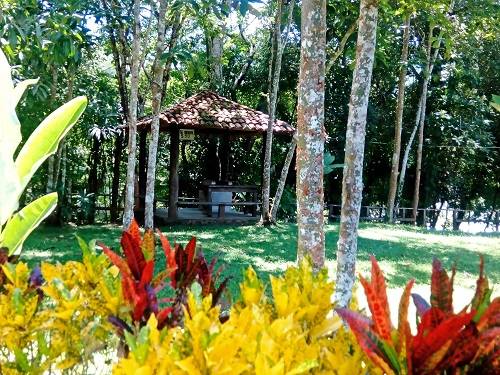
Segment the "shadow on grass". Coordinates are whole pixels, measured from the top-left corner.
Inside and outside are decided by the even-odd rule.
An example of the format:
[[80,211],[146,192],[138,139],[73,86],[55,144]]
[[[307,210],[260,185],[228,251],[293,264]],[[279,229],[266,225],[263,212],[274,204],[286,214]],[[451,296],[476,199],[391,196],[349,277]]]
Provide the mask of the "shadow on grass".
[[[455,260],[458,268],[457,284],[468,287],[474,285],[478,268],[479,254],[484,254],[489,278],[493,284],[500,282],[500,246],[495,236],[480,236],[448,234],[429,232],[411,227],[380,224],[373,225],[363,224],[360,228],[358,247],[358,272],[366,273],[369,269],[369,255],[375,254],[385,272],[390,287],[401,287],[411,278],[422,284],[429,284],[432,258],[436,257],[442,260],[447,270]],[[268,281],[268,275],[280,273],[296,261],[296,244],[297,228],[295,224],[280,224],[273,227],[249,226],[174,226],[161,228],[171,241],[185,244],[192,236],[196,236],[198,243],[208,259],[217,258],[218,264],[224,267],[223,276],[232,276],[230,288],[234,296],[238,293],[238,285],[242,278],[242,271],[251,265],[264,280]],[[43,261],[60,262],[82,259],[75,237],[76,233],[86,240],[96,239],[114,249],[118,249],[121,232],[121,227],[108,225],[58,228],[41,227],[26,241],[22,257],[31,264]],[[326,241],[326,255],[330,267],[334,268],[336,245],[338,238],[338,225],[327,225],[325,229]],[[164,255],[159,253],[156,271],[164,268]]]

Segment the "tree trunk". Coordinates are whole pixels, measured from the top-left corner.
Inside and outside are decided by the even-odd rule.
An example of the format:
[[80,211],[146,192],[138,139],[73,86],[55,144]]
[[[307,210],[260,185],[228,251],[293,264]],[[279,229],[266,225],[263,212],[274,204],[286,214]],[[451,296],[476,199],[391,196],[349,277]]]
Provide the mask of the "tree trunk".
[[[170,42],[169,40],[168,51],[170,52],[174,49],[177,43],[178,37],[184,21],[184,17],[183,19],[180,12],[176,12],[174,20],[171,27]],[[171,52],[165,63],[165,66],[163,76],[163,84],[161,96],[163,102],[166,95],[167,85],[170,77],[171,67],[173,60],[174,55]]]
[[275,18],[273,41],[271,48],[275,53],[274,60],[272,52],[269,70],[270,83],[269,87],[268,114],[268,124],[265,148],[263,181],[262,188],[262,222],[267,225],[272,221],[269,215],[270,205],[270,178],[273,136],[273,130],[275,121],[276,107],[279,85],[282,57],[287,40],[293,15],[293,11],[295,0],[291,1],[288,11],[288,18],[284,38],[282,38],[281,33],[282,1],[278,0]]
[[433,35],[432,37],[433,29],[432,25],[428,35],[428,41],[426,49],[426,64],[424,68],[424,79],[422,85],[422,91],[417,110],[415,124],[406,147],[401,167],[401,171],[400,175],[395,203],[395,210],[397,211],[401,199],[404,186],[409,154],[417,131],[421,125],[425,120],[426,103],[427,99],[428,88],[434,65],[436,59],[439,51],[439,47],[441,42],[442,34],[439,35],[438,40],[438,46],[432,54]]
[[394,205],[396,196],[401,148],[401,142],[402,126],[405,92],[405,88],[408,60],[408,52],[410,29],[410,24],[411,16],[407,15],[405,19],[404,26],[403,43],[401,57],[401,65],[398,84],[398,93],[396,111],[395,131],[394,140],[394,148],[392,157],[392,161],[387,208],[387,218],[388,222],[393,223],[394,219]]
[[98,190],[98,167],[100,163],[100,149],[101,143],[99,137],[92,137],[92,147],[89,159],[89,173],[87,185],[87,191],[90,196],[90,208],[87,214],[86,220],[87,224],[94,224],[95,220],[95,215],[96,197]]
[[125,204],[123,218],[123,228],[126,229],[130,226],[134,216],[134,201],[135,175],[136,153],[137,112],[140,57],[140,45],[141,41],[140,20],[140,0],[134,0],[133,7],[134,18],[132,55],[131,62],[131,73],[130,92],[128,133],[128,151],[127,174],[126,185]]
[[340,307],[346,307],[350,301],[355,278],[355,268],[357,249],[357,235],[362,197],[363,182],[362,178],[367,112],[376,44],[378,5],[377,1],[369,0],[361,0],[355,69],[353,74],[346,139],[342,191],[342,200],[337,257],[337,277],[335,295],[335,299]]
[[157,38],[155,59],[153,63],[153,80],[151,85],[152,99],[152,106],[153,116],[151,126],[151,138],[150,140],[147,173],[145,203],[145,210],[144,225],[145,229],[152,229],[154,224],[154,203],[155,187],[156,169],[157,155],[159,136],[159,126],[162,97],[163,82],[165,65],[161,62],[161,58],[164,51],[166,25],[165,22],[165,16],[167,8],[167,0],[160,0],[158,18],[158,29]]
[[426,114],[426,106],[428,94],[428,88],[432,74],[434,65],[438,55],[442,39],[442,29],[438,37],[437,45],[431,57],[431,50],[433,42],[433,32],[432,28],[429,32],[428,53],[427,51],[428,61],[424,74],[424,84],[422,94],[422,103],[419,124],[419,139],[417,151],[416,171],[415,180],[415,187],[412,205],[413,211],[413,220],[415,224],[416,222],[419,199],[420,182],[422,158],[422,153],[424,137],[424,130]]
[[291,162],[292,162],[296,147],[297,142],[296,141],[296,136],[294,135],[289,147],[289,148],[283,167],[278,185],[273,202],[271,210],[271,222],[275,223],[277,219],[277,213],[279,208],[280,202],[284,188],[286,183],[287,177]]
[[120,169],[123,147],[123,133],[120,131],[115,138],[113,154],[113,174],[112,178],[111,199],[110,215],[110,219],[112,223],[116,222],[118,219],[118,208],[120,176]]
[[178,173],[179,159],[179,132],[176,128],[170,131],[170,150],[169,183],[169,196],[168,217],[171,219],[177,219],[177,205],[179,185]]
[[323,166],[325,134],[324,129],[325,64],[326,52],[326,0],[304,0],[302,4],[301,29],[301,56],[298,89],[297,132],[297,213],[298,235],[298,260],[307,255],[311,256],[315,271],[324,266],[325,257],[324,238],[324,213]]
[[210,76],[210,88],[214,91],[220,93],[222,92],[223,73],[222,68],[223,41],[223,40],[221,35],[217,35],[213,36],[208,36],[208,49]]
[[422,95],[419,100],[416,116],[415,124],[411,133],[407,144],[405,150],[401,165],[401,171],[399,177],[395,202],[393,212],[397,214],[399,207],[403,191],[406,173],[409,156],[414,139],[419,126],[422,108]]
[[[129,108],[126,79],[126,64],[125,49],[121,55],[120,53],[114,25],[113,16],[106,0],[102,0],[103,7],[105,8],[107,27],[110,38],[110,44],[113,58],[120,97],[122,123],[128,123]],[[119,192],[120,176],[120,169],[124,144],[124,136],[122,131],[118,131],[115,137],[113,155],[113,169],[111,193],[110,219],[113,223],[118,221]],[[118,33],[119,38],[122,33],[122,24],[116,26],[119,28]],[[124,43],[121,47],[125,47]],[[121,42],[121,38],[118,40]]]
[[[54,106],[56,101],[57,89],[58,74],[57,69],[53,64],[51,70],[52,81],[51,82],[50,90],[49,109],[54,110]],[[55,186],[54,175],[55,159],[54,154],[48,158],[48,168],[47,179],[46,192],[49,193],[55,190]]]
[[356,30],[358,25],[357,19],[349,28],[346,32],[341,40],[337,49],[333,50],[328,50],[327,48],[327,53],[326,74],[328,74],[330,70],[338,59],[341,56],[350,37]]

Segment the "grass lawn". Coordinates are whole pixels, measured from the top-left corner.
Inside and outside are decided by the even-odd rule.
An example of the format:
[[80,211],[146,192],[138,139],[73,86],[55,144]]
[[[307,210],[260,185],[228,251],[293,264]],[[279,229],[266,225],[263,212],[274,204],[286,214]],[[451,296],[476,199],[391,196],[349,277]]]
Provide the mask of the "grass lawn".
[[[448,269],[456,260],[458,271],[456,277],[456,285],[467,288],[474,288],[478,268],[479,254],[485,255],[487,272],[492,285],[500,283],[500,235],[473,235],[461,233],[430,232],[407,226],[392,226],[384,224],[362,224],[359,232],[358,271],[365,273],[369,271],[369,254],[375,254],[388,279],[389,287],[402,287],[409,278],[415,278],[418,284],[429,284],[432,257],[439,257]],[[260,275],[265,276],[281,272],[295,261],[297,228],[295,224],[280,224],[274,227],[246,226],[174,226],[161,228],[171,241],[176,241],[184,244],[195,234],[207,258],[216,257],[225,268],[223,274],[232,276],[230,288],[234,296],[237,292],[243,269],[252,265]],[[119,248],[119,242],[121,229],[115,225],[54,228],[44,226],[38,229],[29,237],[24,246],[22,258],[32,264],[44,261],[52,262],[81,259],[81,254],[74,237],[75,233],[87,240],[96,239],[115,249]],[[329,269],[333,277],[335,266],[335,250],[338,237],[338,224],[326,225],[326,249]],[[160,253],[161,264],[157,266],[157,270],[163,268],[164,256]]]

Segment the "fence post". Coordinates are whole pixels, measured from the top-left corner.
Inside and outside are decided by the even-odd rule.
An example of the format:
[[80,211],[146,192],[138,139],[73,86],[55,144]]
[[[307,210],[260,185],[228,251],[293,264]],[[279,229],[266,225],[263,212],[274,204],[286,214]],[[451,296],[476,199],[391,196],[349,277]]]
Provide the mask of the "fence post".
[[423,210],[423,224],[424,228],[428,229],[427,228],[427,210],[425,207]]

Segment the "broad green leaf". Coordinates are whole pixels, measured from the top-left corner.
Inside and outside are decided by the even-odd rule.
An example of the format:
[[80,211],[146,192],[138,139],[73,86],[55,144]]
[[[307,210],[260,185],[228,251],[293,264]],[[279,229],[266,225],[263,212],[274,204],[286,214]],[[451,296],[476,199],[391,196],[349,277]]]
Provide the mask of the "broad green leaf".
[[34,131],[21,150],[15,162],[18,175],[21,182],[21,191],[24,189],[31,178],[40,165],[51,155],[57,151],[58,144],[77,121],[87,105],[87,101],[86,97],[80,96],[65,104],[49,115]]
[[10,218],[0,236],[0,247],[5,247],[9,249],[9,255],[20,252],[24,241],[33,230],[53,211],[56,206],[58,197],[56,192],[41,197],[32,202]]
[[14,351],[16,365],[19,370],[23,373],[28,373],[30,369],[29,361],[27,355],[19,348],[15,348]]
[[20,182],[17,175],[15,165],[13,158],[14,153],[21,141],[21,137],[20,124],[15,109],[14,92],[14,88],[11,76],[11,69],[7,60],[0,48],[0,149],[0,175],[2,179],[0,186],[0,195],[1,199],[0,208],[0,228],[7,221],[18,206],[18,198],[20,194]]

